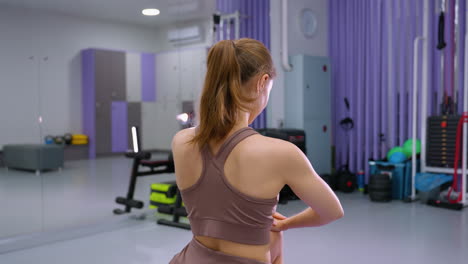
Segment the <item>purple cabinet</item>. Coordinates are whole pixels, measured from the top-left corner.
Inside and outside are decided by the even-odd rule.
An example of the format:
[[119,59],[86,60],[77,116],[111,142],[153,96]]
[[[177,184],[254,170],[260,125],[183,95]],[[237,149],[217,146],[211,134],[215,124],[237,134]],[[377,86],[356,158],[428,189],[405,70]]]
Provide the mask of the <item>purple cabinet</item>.
[[128,120],[127,103],[119,101],[113,101],[111,108],[111,134],[112,152],[117,153],[124,152],[128,150]]

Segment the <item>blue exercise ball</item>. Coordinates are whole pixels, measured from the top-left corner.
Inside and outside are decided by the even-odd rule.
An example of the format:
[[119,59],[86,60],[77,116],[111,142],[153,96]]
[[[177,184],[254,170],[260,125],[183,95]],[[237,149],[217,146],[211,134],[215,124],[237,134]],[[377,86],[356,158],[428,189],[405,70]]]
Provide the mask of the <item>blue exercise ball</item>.
[[389,161],[391,163],[401,163],[407,160],[407,156],[402,152],[395,152],[390,156]]

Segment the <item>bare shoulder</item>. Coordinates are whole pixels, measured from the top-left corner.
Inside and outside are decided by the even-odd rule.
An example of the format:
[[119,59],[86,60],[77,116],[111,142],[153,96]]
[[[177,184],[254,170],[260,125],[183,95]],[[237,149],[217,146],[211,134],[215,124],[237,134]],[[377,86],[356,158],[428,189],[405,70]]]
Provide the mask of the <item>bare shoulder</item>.
[[185,149],[190,148],[191,144],[186,144],[194,137],[195,133],[195,128],[188,128],[182,130],[175,134],[172,140],[172,150],[175,151],[182,151]]
[[261,135],[255,135],[248,138],[245,141],[244,147],[246,151],[244,152],[250,153],[251,157],[254,156],[265,159],[276,164],[280,165],[288,160],[302,158],[303,154],[301,150],[295,145],[290,142],[284,140],[268,137]]

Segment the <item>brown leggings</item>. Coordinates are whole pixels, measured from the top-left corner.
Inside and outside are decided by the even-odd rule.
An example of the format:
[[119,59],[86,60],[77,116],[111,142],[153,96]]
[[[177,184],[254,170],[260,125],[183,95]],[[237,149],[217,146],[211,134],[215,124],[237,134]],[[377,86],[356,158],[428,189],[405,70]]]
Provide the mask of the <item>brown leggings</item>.
[[217,251],[208,248],[203,245],[194,238],[192,240],[181,252],[174,256],[174,257],[169,264],[221,264],[219,263],[228,264],[270,264],[268,263],[246,258],[235,256],[230,255]]

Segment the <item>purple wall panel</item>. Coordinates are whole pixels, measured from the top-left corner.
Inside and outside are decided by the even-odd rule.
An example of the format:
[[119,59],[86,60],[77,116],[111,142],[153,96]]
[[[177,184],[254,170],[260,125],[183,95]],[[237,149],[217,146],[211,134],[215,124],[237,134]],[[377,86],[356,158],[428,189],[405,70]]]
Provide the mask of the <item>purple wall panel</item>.
[[[388,91],[388,23],[386,22],[388,18],[387,15],[387,6],[385,2],[381,2],[381,15],[380,24],[382,28],[381,47],[381,55],[382,59],[380,62],[380,67],[382,72],[380,86],[382,87],[380,95],[381,108],[380,117],[380,132],[386,135],[387,131],[387,122],[383,121],[388,119],[387,113],[388,107],[387,93]],[[380,144],[379,157],[385,156],[385,142],[379,142]]]
[[376,140],[377,133],[378,115],[378,110],[380,106],[378,104],[378,92],[379,88],[378,83],[378,76],[380,76],[378,67],[379,63],[378,62],[380,54],[378,54],[378,41],[379,37],[377,35],[380,30],[378,23],[378,2],[374,0],[375,1],[371,1],[371,10],[374,10],[372,17],[373,23],[371,23],[372,28],[371,35],[371,50],[372,54],[371,58],[372,62],[371,67],[371,71],[372,85],[370,89],[371,93],[371,97],[373,102],[372,106],[370,123],[371,129],[371,158],[378,159],[377,154],[378,143]]
[[155,61],[155,54],[143,53],[141,56],[141,77],[142,101],[147,102],[156,102],[156,86],[155,75],[156,71],[155,66],[156,68]]
[[112,148],[112,152],[124,152],[128,150],[128,121],[127,102],[120,102],[114,101],[116,102],[112,102],[112,115],[111,124],[112,132],[111,136]]
[[[411,137],[412,133],[413,117],[412,113],[413,97],[413,76],[414,72],[413,71],[413,67],[411,67],[408,72],[407,75],[406,89],[408,93],[408,99],[407,108],[408,112],[407,119],[408,120],[406,128],[408,137]],[[407,25],[409,34],[408,35],[409,40],[407,42],[407,48],[408,54],[406,58],[407,63],[412,63],[409,65],[413,65],[414,51],[414,44],[413,46],[414,41],[415,31],[416,21]],[[408,1],[408,10],[409,14],[416,15],[415,10],[415,1],[411,0],[413,1]]]
[[381,52],[380,50],[381,44],[380,40],[381,36],[381,27],[380,22],[381,16],[380,12],[381,10],[380,6],[381,0],[376,0],[378,1],[374,1],[374,22],[374,46],[374,63],[373,61],[374,67],[373,66],[374,73],[373,96],[374,100],[373,109],[373,130],[372,134],[373,142],[373,149],[372,151],[374,159],[379,159],[380,148],[379,144],[380,144],[379,138],[380,130],[380,118],[381,104],[380,97],[381,85],[380,81],[381,71],[380,65],[381,56]]
[[252,28],[253,28],[253,32],[252,36],[254,36],[260,40],[261,39],[261,35],[259,31],[260,25],[262,21],[261,19],[261,15],[262,15],[259,11],[259,4],[265,1],[260,1],[256,0],[258,1],[249,1],[252,2],[253,13],[253,17],[254,17],[256,21],[255,22],[257,23],[253,23]]
[[[348,55],[343,58],[343,61],[344,65],[348,65],[349,61],[349,52],[348,47],[349,47],[348,43],[344,43],[343,48],[343,49]],[[348,77],[349,69],[344,70],[344,66],[340,71],[343,75],[343,81],[342,79],[343,84],[349,83],[348,82]],[[348,15],[349,7],[350,4],[347,0],[345,4],[344,2],[343,4],[345,8],[344,12],[344,16],[345,20],[349,20],[349,13]],[[343,98],[348,97],[348,86],[344,85],[343,88],[341,95],[342,99],[340,103],[343,104]],[[347,39],[349,39],[350,32],[349,31],[349,23],[345,23],[347,24],[343,26],[344,30],[344,34]],[[344,164],[348,163],[348,152],[343,151],[341,157],[342,161]],[[349,148],[349,135],[344,134],[343,139],[347,137],[347,142],[344,143],[348,146],[346,147]],[[342,109],[343,115],[348,115],[348,111],[346,109]]]
[[[432,76],[430,76],[429,79],[428,83],[428,87],[426,87],[427,95],[428,95],[427,106],[428,106],[427,110],[429,115],[433,114],[432,113],[432,100],[431,100],[433,88],[434,82],[433,84]],[[429,0],[428,3],[429,10],[433,10],[429,14],[429,28],[433,28],[434,26],[434,19],[432,18],[434,11],[434,0]],[[434,35],[434,31],[429,30],[429,33],[427,45],[429,51],[432,51],[434,48],[434,43],[433,39]],[[431,70],[431,73],[434,66],[433,65],[433,59],[432,52],[429,53],[432,55],[427,58],[428,68],[430,72]],[[422,31],[422,24],[421,22],[421,33]],[[421,101],[421,92],[419,98]]]
[[[442,54],[443,52],[435,48],[433,50],[435,54],[434,58],[435,62],[435,68],[433,72],[434,73],[433,75],[435,80],[435,84],[434,97],[436,100],[435,99],[434,103],[436,106],[434,114],[440,114],[440,109],[441,111],[440,104],[442,99],[443,91],[443,77],[442,67],[443,63],[442,58]],[[437,43],[437,36],[435,36],[435,42],[433,43]]]
[[404,49],[406,33],[406,26],[403,12],[404,8],[401,6],[405,3],[401,1],[403,0],[398,0],[398,4],[397,13],[400,14],[399,19],[399,31],[398,29],[399,35],[399,39],[397,49],[397,53],[399,58],[398,65],[399,72],[398,73],[398,104],[397,109],[395,109],[398,113],[398,120],[399,118],[398,126],[399,130],[398,131],[397,144],[400,145],[403,143],[402,138],[405,132],[404,127],[404,120],[403,115],[404,111],[403,107],[405,102],[403,101],[405,97],[401,95],[404,93],[404,89],[405,81],[404,83],[405,68],[406,70],[404,59],[405,61],[405,56]]
[[[337,99],[338,95],[337,90],[339,85],[337,84],[338,78],[335,77],[339,76],[336,74],[338,65],[337,64],[339,58],[334,54],[330,53],[331,75],[331,86],[337,88],[336,90],[334,89],[331,90],[332,101],[331,104],[333,106],[331,110],[332,121],[331,125],[333,133],[332,136],[332,145],[334,146],[338,145],[339,136],[338,138],[339,131],[336,118],[338,109]],[[329,50],[339,50],[339,42],[337,41],[338,31],[338,27],[336,26],[338,23],[338,19],[334,20],[329,16],[330,26],[329,39],[328,44],[329,46]],[[338,163],[338,149],[335,148],[335,167]],[[329,5],[337,10],[339,7],[335,5],[334,1],[329,1]]]
[[[342,70],[346,56],[337,56],[336,62],[334,65],[335,70],[335,74],[341,78],[337,78],[337,87],[335,105],[335,113],[337,117],[336,123],[337,127],[336,139],[337,143],[336,146],[345,146],[346,142],[345,135],[343,131],[339,126],[339,121],[344,115],[343,94],[344,96],[344,76]],[[344,41],[340,41],[340,36],[344,36],[345,32],[345,18],[343,14],[345,5],[344,3],[336,6],[340,15],[337,19],[337,24],[341,26],[337,26],[337,36],[338,50],[344,50],[345,46]],[[346,164],[345,155],[345,147],[336,147],[336,159],[337,165]]]
[[[370,14],[369,16],[370,20],[368,37],[369,41],[369,48],[368,46],[370,56],[369,57],[369,82],[366,87],[368,102],[375,102],[374,93],[376,88],[374,83],[375,77],[375,73],[374,69],[375,65],[375,41],[374,36],[376,28],[375,27],[375,12],[370,12],[370,10],[375,10],[374,1],[368,1],[368,6]],[[373,145],[374,127],[374,104],[368,104],[368,116],[366,125],[368,133],[368,145],[366,157],[372,157],[374,144]]]
[[[355,142],[356,132],[354,129],[349,132],[350,138],[349,147],[350,151],[349,160],[349,166],[352,171],[356,171],[356,149],[355,151],[356,146]],[[347,47],[348,51],[348,54],[350,54],[348,63],[352,63],[355,58],[354,53],[356,40],[352,39]],[[356,68],[354,66],[349,72],[348,70],[346,78],[348,83],[352,83],[353,86],[355,86],[355,78],[352,77],[355,76],[355,72]],[[349,2],[350,4],[349,9],[348,7],[347,18],[353,15],[355,11],[355,0]],[[355,93],[348,90],[347,93],[348,98],[351,104],[356,104],[355,97]],[[355,35],[355,20],[352,20],[348,28],[349,34]],[[355,110],[354,112],[355,107],[351,107],[349,113],[349,114],[354,120],[355,116]]]
[[380,95],[382,87],[381,88],[380,78],[381,74],[378,74],[381,70],[381,44],[380,40],[382,31],[380,23],[381,15],[381,1],[377,0],[374,4],[375,14],[375,22],[374,41],[375,45],[374,50],[374,69],[376,73],[374,77],[374,95],[373,93],[374,101],[374,107],[373,142],[374,147],[373,150],[373,157],[378,159],[380,156],[380,143],[379,139],[380,129],[380,123],[381,101]]
[[[333,49],[335,49],[335,42],[333,41],[335,32],[336,32],[334,20],[329,15],[328,17],[329,33],[327,36],[327,46],[329,51]],[[334,109],[332,105],[334,105],[335,92],[332,88],[331,91],[331,96],[332,100],[331,105],[331,125],[332,127],[336,127],[335,125],[335,121],[336,119],[334,113]],[[330,79],[331,83],[331,87],[334,87],[335,81],[335,76],[333,66],[331,68],[331,75]],[[331,134],[332,145],[336,145],[335,141],[335,137],[336,131],[332,129]],[[333,1],[328,1],[328,8],[329,10],[335,8],[334,3]],[[330,53],[330,60],[333,61],[332,55]]]
[[[249,32],[250,24],[248,20],[246,19],[244,19],[242,24],[245,26],[244,30],[245,31],[241,32],[241,37],[247,37],[250,35]],[[250,7],[250,3],[246,1],[242,1],[241,3],[241,7],[244,9],[240,10],[246,14],[249,14]]]
[[458,26],[459,24],[459,36],[458,34],[459,41],[459,45],[460,46],[456,47],[458,55],[458,65],[457,70],[458,81],[457,85],[459,93],[458,102],[458,113],[463,113],[463,100],[464,92],[463,94],[464,78],[464,71],[465,67],[464,63],[465,53],[464,46],[465,48],[466,18],[466,1],[459,1],[459,7],[458,11],[459,11],[458,15],[459,21]]
[[[356,127],[362,127],[364,119],[364,96],[362,87],[364,86],[364,67],[355,67],[357,70],[356,78],[357,80],[357,87],[361,87],[361,89],[357,89],[357,98],[355,103],[357,111],[355,121]],[[364,56],[365,44],[358,40],[363,40],[365,30],[364,27],[359,26],[364,24],[363,8],[361,6],[357,6],[357,26],[357,49],[355,54],[357,55],[356,61],[358,65],[364,65],[363,54]],[[364,163],[363,133],[360,131],[356,131],[357,135],[357,144],[356,153],[357,159],[358,169],[366,168],[363,163]]]
[[[370,103],[366,103],[365,106],[365,116],[366,124],[363,128],[365,132],[365,141],[364,143],[365,147],[364,152],[366,157],[370,157],[370,149],[371,145],[370,138],[371,138],[370,131],[370,124],[366,121],[370,121],[371,117],[370,115],[371,111],[370,107]],[[372,31],[371,26],[371,16],[372,12],[369,12],[369,0],[365,0],[363,9],[367,15],[366,18],[366,32],[364,37],[366,45],[366,52],[370,52],[371,48],[370,36]],[[370,72],[371,68],[371,56],[366,55],[365,58],[365,69],[366,69],[364,89],[365,99],[366,102],[371,102],[370,93],[370,89],[368,89],[371,85],[371,76]],[[366,170],[366,175],[368,174]]]
[[82,67],[82,101],[83,105],[82,114],[83,133],[88,136],[89,140],[89,158],[93,160],[96,156],[95,133],[95,61],[94,50],[89,49],[81,51]]
[[397,52],[399,37],[398,33],[399,31],[399,20],[397,17],[398,10],[398,6],[396,1],[392,1],[392,31],[393,29],[392,36],[393,37],[392,44],[392,59],[393,57],[392,66],[392,76],[391,74],[392,82],[392,87],[390,88],[392,91],[392,131],[390,144],[388,147],[397,145],[398,139],[398,105],[399,107],[398,98],[398,67],[397,67],[399,59],[397,55],[399,53]]
[[225,3],[224,5],[225,0],[217,0],[216,3],[216,7],[217,11],[225,11],[223,10],[225,7]]
[[[366,53],[367,53],[365,65],[366,69],[366,81],[364,86],[365,98],[366,102],[371,102],[372,100],[371,91],[370,87],[372,87],[372,73],[371,73],[373,65],[372,64],[373,48],[372,41],[373,21],[373,12],[370,13],[372,1],[366,0],[364,9],[367,15],[367,22],[365,39],[366,41]],[[372,104],[366,104],[365,111],[365,115],[366,125],[364,126],[365,132],[365,148],[364,152],[366,157],[370,157],[372,150],[371,151],[372,145],[372,123],[370,122],[372,118]]]
[[[334,146],[337,146],[339,138],[338,136],[340,132],[339,131],[337,120],[337,116],[336,112],[338,111],[338,86],[339,88],[338,82],[337,73],[339,65],[338,62],[340,58],[334,54],[330,53],[331,63],[331,69],[332,87],[336,87],[336,89],[332,89],[332,105],[337,107],[332,107],[332,127],[336,128],[334,130],[333,128],[334,134],[332,141]],[[330,24],[334,26],[331,28],[332,32],[330,32],[330,50],[339,50],[339,43],[338,39],[339,29],[338,27],[339,19],[334,20],[329,17],[330,20],[335,22]],[[338,10],[340,6],[333,4],[334,10]],[[335,3],[334,1],[330,1],[330,3]],[[338,149],[335,149],[337,154]],[[336,157],[339,155],[335,155]],[[334,164],[337,165],[338,163]]]
[[[250,19],[246,19],[245,21],[247,25],[247,29],[245,37],[251,37],[253,34],[253,29],[251,23],[252,20]],[[252,17],[253,20],[253,1],[247,1],[247,7],[246,14]]]
[[[419,52],[418,57],[419,58],[418,65],[420,65],[420,67],[418,71],[418,103],[418,107],[421,107],[422,81],[423,57],[424,56],[423,49],[424,45],[421,45],[425,43],[421,43]],[[423,10],[423,6],[417,5],[416,6],[418,15],[421,19],[416,20],[417,26],[417,35],[422,37],[423,33],[423,18],[424,14]],[[421,128],[419,120],[421,120],[421,111],[418,111],[417,116],[417,135],[420,135],[421,131]],[[426,87],[426,91],[428,91],[430,87]]]
[[[343,101],[346,96],[346,87],[347,89],[346,80],[346,67],[345,67],[347,60],[347,56],[343,56],[340,61],[340,66],[338,72],[342,77],[340,80],[340,89],[337,94],[339,94],[337,103],[339,107],[339,115],[342,119],[346,114],[346,109]],[[346,151],[348,142],[349,139],[346,137],[346,133],[340,128],[340,145],[345,146],[346,148],[340,149],[340,158],[339,160],[341,164],[347,164],[347,153]],[[345,26],[341,26],[339,32],[340,36],[347,36],[347,15],[346,17],[347,4],[343,3],[341,6],[341,11],[343,14],[341,22]],[[346,50],[346,42],[342,41],[340,44],[340,50]]]
[[406,95],[407,87],[407,78],[408,76],[406,72],[410,68],[407,66],[407,61],[408,51],[407,49],[409,41],[411,41],[409,37],[410,32],[409,32],[406,18],[407,14],[405,5],[407,0],[400,0],[399,4],[400,22],[400,38],[398,54],[400,58],[399,63],[399,81],[398,85],[399,93],[399,100],[400,104],[398,108],[399,114],[399,128],[398,145],[402,145],[406,136],[407,132],[405,121],[407,117],[407,110],[406,106],[407,102],[407,93]]
[[[358,141],[359,131],[353,129],[353,144],[352,148],[353,150],[352,154],[353,158],[353,167],[354,171],[361,170],[365,168],[361,163],[362,159],[362,150],[359,154],[358,147]],[[351,108],[352,114],[356,126],[359,118],[360,107],[358,106],[360,98],[357,92],[350,89],[350,93],[352,97],[353,101],[354,107]],[[362,43],[360,43],[359,39],[355,39],[351,52],[353,56],[352,61],[356,62],[359,60],[358,50]],[[354,80],[353,83],[354,87],[358,87],[360,82],[359,78],[357,77],[360,69],[357,67],[353,67],[353,72],[350,79]],[[354,29],[352,34],[358,36],[360,30],[359,23],[359,19],[355,19],[352,25]],[[355,1],[353,11],[351,15],[357,14],[361,11],[357,1]]]
[[[353,1],[329,0],[329,47],[333,73],[332,77],[333,113],[332,119],[335,131],[333,141],[336,147],[337,166],[345,164],[349,153],[351,157],[351,169],[357,170],[366,165],[368,158],[381,159],[390,148],[402,144],[412,133],[413,54],[413,40],[422,34],[423,7],[415,0],[397,0],[393,1],[371,0]],[[420,105],[420,91],[426,88],[429,92],[429,98],[433,97],[441,87],[441,72],[440,51],[436,50],[437,35],[435,30],[430,30],[428,45],[430,52],[428,63],[431,71],[428,87],[421,87],[421,75],[420,69],[416,76],[419,80],[418,109]],[[349,98],[351,107],[349,115],[354,118],[356,126],[348,139],[338,125],[339,120],[348,116],[342,100],[345,96]],[[457,76],[457,87],[463,87],[463,61],[464,53],[462,45],[459,49]],[[430,8],[430,29],[437,28],[438,13],[434,11],[437,4],[437,0],[429,0]],[[463,37],[466,30],[464,24],[465,19],[466,3],[460,3],[460,33]],[[429,114],[438,113],[440,100],[428,99]],[[420,49],[418,65],[421,70],[422,64],[422,50]],[[385,133],[386,142],[382,143],[379,134]],[[418,133],[422,130],[418,126]],[[461,92],[458,99],[461,100]]]
[[[345,85],[348,75],[347,77],[346,67],[342,67],[347,63],[348,58],[347,55],[347,51],[344,56],[341,58],[340,65],[341,66],[338,70],[338,72],[341,76],[340,81],[340,87],[338,103],[338,109],[341,114],[339,116],[344,116],[347,114],[344,106],[343,99],[347,96],[346,91],[346,85]],[[346,164],[347,162],[346,158],[347,150],[343,148],[340,152],[340,158],[341,164]],[[343,22],[347,20],[346,13],[346,9],[348,2],[342,4],[343,6],[342,14],[343,18]],[[349,140],[346,135],[341,128],[341,143],[339,144],[343,144]],[[347,29],[347,24],[340,29],[340,34],[346,38],[348,33]],[[341,42],[340,49],[341,50],[345,51],[347,46],[345,42]]]
[[[432,60],[431,66],[431,71],[432,73],[430,82],[431,86],[430,94],[428,94],[428,102],[431,106],[429,113],[434,114],[439,113],[438,108],[439,110],[439,105],[435,99],[437,99],[437,92],[440,87],[440,74],[437,69],[440,69],[440,52],[436,49],[437,41],[437,34],[431,31],[431,40],[429,43],[429,49],[431,53],[430,60]],[[431,13],[431,17],[430,24],[431,28],[437,28],[438,15],[435,11]],[[436,0],[430,0],[430,10],[435,10],[436,6]]]
[[[222,13],[231,13],[239,10],[243,16],[248,16],[241,18],[240,29],[240,38],[246,37],[256,39],[264,43],[267,48],[270,48],[270,18],[269,20],[270,7],[269,0],[258,0],[254,1],[246,0],[217,0],[217,9]],[[257,128],[262,128],[266,127],[266,111],[263,111],[252,124],[252,127]],[[232,35],[234,35],[234,27],[231,31]],[[226,35],[226,30],[223,35]]]
[[453,0],[451,1],[447,1],[446,4],[447,10],[446,14],[445,27],[445,38],[447,45],[446,49],[444,49],[444,88],[447,93],[447,95],[453,98],[454,80],[454,49],[455,51],[454,42],[454,27],[455,5],[455,1]]

